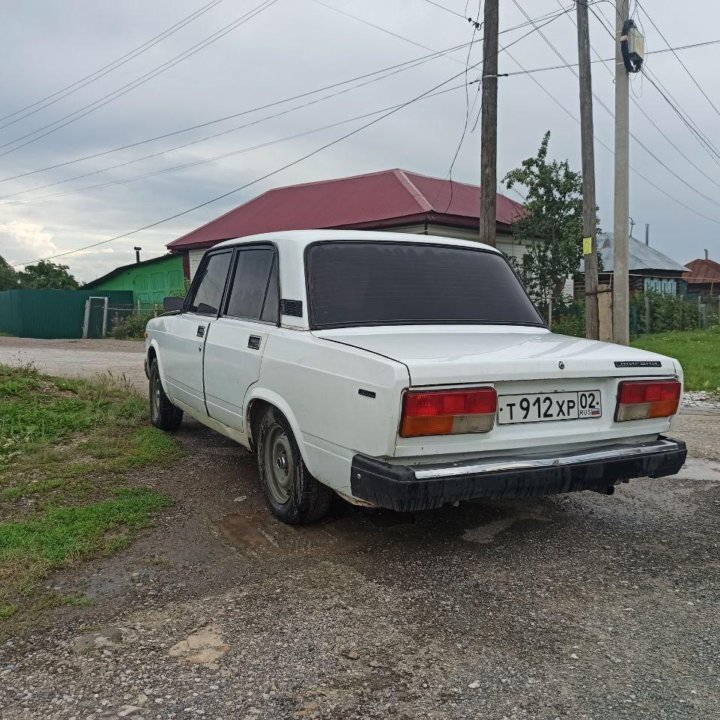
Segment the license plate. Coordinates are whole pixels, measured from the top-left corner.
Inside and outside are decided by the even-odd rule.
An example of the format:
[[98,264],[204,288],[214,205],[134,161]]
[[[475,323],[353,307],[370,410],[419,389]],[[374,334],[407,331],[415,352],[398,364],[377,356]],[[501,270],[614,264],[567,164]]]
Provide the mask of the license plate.
[[533,423],[537,422],[571,420],[597,418],[602,417],[601,394],[599,390],[591,391],[565,392],[511,395],[502,395],[498,397],[498,424]]

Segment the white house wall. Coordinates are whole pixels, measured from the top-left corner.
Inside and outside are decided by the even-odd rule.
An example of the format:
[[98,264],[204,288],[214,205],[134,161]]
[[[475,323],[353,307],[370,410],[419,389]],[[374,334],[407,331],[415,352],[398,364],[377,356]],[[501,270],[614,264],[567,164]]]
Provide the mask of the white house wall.
[[193,278],[197,270],[201,260],[207,250],[200,250],[190,250],[188,254],[189,261],[189,265],[190,279]]

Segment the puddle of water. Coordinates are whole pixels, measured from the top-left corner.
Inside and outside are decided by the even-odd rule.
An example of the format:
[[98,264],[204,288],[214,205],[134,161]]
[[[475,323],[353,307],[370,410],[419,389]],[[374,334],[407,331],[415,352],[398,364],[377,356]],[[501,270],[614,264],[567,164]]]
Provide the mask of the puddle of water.
[[689,459],[679,473],[673,477],[678,479],[687,480],[720,482],[720,463],[708,460],[700,459]]
[[250,516],[245,516],[238,514],[232,514],[224,517],[218,524],[220,530],[224,537],[234,543],[244,547],[253,549],[267,546],[269,544],[277,547],[277,543],[273,538],[270,542],[271,535],[268,532],[261,529],[257,520]]
[[532,520],[540,522],[549,522],[549,518],[534,512],[530,513],[523,513],[500,519],[472,528],[465,529],[462,536],[462,540],[479,544],[491,544],[499,534],[519,522],[528,520]]

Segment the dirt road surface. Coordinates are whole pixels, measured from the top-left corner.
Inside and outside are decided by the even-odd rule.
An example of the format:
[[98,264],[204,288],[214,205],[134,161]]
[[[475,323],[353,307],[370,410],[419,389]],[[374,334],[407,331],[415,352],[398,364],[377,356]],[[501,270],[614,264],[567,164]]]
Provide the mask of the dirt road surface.
[[313,527],[293,528],[275,521],[266,509],[258,487],[255,458],[227,440],[186,419],[178,435],[188,454],[176,466],[137,478],[175,496],[177,503],[125,553],[55,575],[48,587],[85,598],[92,605],[53,612],[0,646],[0,715],[4,720],[114,718],[199,718],[251,720],[285,718],[363,719],[367,718],[527,720],[720,719],[720,415],[698,413],[679,416],[674,434],[688,442],[693,457],[679,477],[622,484],[613,497],[584,493],[542,499],[475,503],[415,514],[362,510],[337,502],[329,518]]
[[140,392],[146,392],[147,382],[143,369],[144,345],[141,341],[99,340],[43,340],[8,337],[0,337],[0,363],[13,366],[31,363],[43,373],[64,377],[82,377],[93,379],[100,375],[107,375],[109,371],[117,378],[125,377],[130,384]]

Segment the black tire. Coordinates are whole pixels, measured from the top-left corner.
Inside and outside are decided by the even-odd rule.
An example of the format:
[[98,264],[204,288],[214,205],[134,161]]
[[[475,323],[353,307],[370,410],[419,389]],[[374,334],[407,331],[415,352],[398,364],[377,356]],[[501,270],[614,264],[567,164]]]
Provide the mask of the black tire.
[[296,525],[313,523],[319,520],[327,513],[333,497],[332,490],[315,479],[309,472],[304,462],[289,424],[284,416],[277,409],[269,408],[260,421],[257,440],[257,451],[259,474],[266,500],[273,514],[285,523]]
[[178,430],[181,424],[183,417],[183,411],[172,404],[169,400],[162,386],[158,366],[157,359],[153,359],[150,366],[149,375],[149,387],[150,415],[152,425],[162,430],[173,432]]

